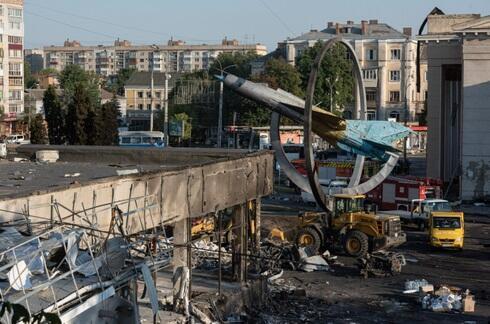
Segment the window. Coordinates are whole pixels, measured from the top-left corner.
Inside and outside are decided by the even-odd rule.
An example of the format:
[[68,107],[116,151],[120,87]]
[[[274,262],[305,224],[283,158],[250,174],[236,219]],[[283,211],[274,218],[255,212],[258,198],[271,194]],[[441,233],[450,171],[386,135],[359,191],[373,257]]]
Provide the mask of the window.
[[391,60],[400,60],[401,58],[401,50],[399,49],[392,49],[391,52]]
[[155,97],[157,98],[161,98],[161,92],[157,91],[159,92],[155,92]]
[[10,77],[9,78],[9,85],[18,86],[22,86],[23,84],[23,80],[22,78]]
[[138,107],[141,111],[143,108],[143,104],[138,104]]
[[157,104],[156,107],[156,109],[160,110],[161,108],[161,104]]
[[395,82],[401,81],[400,80],[400,71],[398,70],[392,70],[394,71],[390,71],[390,81]]
[[143,92],[141,91],[137,93],[138,98],[143,98]]
[[377,91],[375,90],[366,90],[366,100],[369,101],[376,101],[377,99]]
[[140,63],[144,63],[146,61],[144,59],[140,59]]
[[376,120],[376,111],[374,110],[368,110],[367,113],[366,117],[368,121],[369,120]]
[[377,78],[377,70],[375,69],[366,69],[368,70],[363,70],[363,78],[366,80],[376,80]]
[[368,49],[366,53],[366,59],[369,60],[376,60],[376,50],[374,49]]
[[151,104],[147,104],[147,109],[150,110],[152,109]]
[[12,76],[22,76],[22,68],[21,63],[9,63],[9,75]]
[[150,91],[148,91],[147,94],[147,98],[151,98],[151,96],[152,96]]
[[390,100],[388,101],[393,102],[399,102],[400,100],[400,92],[398,91],[390,91]]
[[16,17],[21,18],[22,16],[22,9],[12,8],[8,8],[8,16],[11,17]]
[[398,111],[393,111],[389,114],[389,118],[395,119],[398,122],[400,119],[400,115]]
[[14,36],[8,36],[8,40],[9,44],[21,44],[23,43],[23,39],[22,37]]
[[9,100],[21,100],[22,96],[21,90],[9,90]]
[[9,19],[9,28],[15,30],[20,30],[21,28],[21,21],[19,21],[15,19]]
[[22,51],[20,50],[13,49],[9,49],[9,57],[14,58],[22,58]]

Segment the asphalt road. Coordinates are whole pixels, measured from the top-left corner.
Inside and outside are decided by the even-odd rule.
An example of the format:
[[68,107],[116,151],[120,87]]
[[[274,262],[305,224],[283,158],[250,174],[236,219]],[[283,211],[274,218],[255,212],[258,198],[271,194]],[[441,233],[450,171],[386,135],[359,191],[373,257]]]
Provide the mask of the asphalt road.
[[[404,228],[408,238],[407,243],[396,249],[412,260],[403,269],[401,274],[393,277],[363,279],[359,276],[355,259],[339,254],[337,259],[343,264],[332,267],[333,271],[305,273],[298,271],[287,271],[283,277],[288,285],[306,289],[306,297],[288,296],[271,308],[271,313],[277,321],[287,323],[303,322],[314,315],[315,322],[351,323],[408,323],[418,321],[433,323],[462,323],[466,321],[474,321],[487,324],[490,320],[490,246],[490,216],[478,216],[466,215],[466,227],[465,246],[463,251],[433,250],[427,245],[427,233],[420,232],[413,228]],[[403,294],[405,280],[424,279],[435,285],[443,284],[468,289],[476,296],[476,312],[467,314],[457,313],[436,313],[422,309],[417,296]],[[271,227],[283,228],[291,238],[294,233],[298,210],[305,208],[302,204],[295,202],[292,196],[287,200],[268,200],[263,203],[262,223],[264,236]]]

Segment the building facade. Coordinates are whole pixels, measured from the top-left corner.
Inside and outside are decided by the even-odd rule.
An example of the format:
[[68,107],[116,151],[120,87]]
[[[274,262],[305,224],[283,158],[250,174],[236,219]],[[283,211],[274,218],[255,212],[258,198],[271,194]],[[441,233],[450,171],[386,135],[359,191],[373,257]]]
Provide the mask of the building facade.
[[44,53],[42,49],[28,49],[24,50],[24,56],[25,62],[29,64],[30,68],[32,74],[36,74],[43,70],[44,66]]
[[426,33],[418,38],[427,48],[428,72],[428,116],[427,176],[442,179],[447,186],[447,192],[454,192],[454,198],[469,200],[490,199],[490,128],[490,16],[482,17],[477,14],[465,14],[445,15],[441,12],[428,16]]
[[[400,122],[416,123],[424,108],[425,98],[427,85],[425,77],[426,62],[422,61],[423,76],[420,93],[416,91],[416,61],[417,43],[412,37],[411,28],[404,28],[402,33],[384,23],[380,23],[376,20],[369,21],[361,21],[360,25],[350,21],[344,24],[328,22],[327,27],[321,31],[313,30],[298,37],[286,40],[278,44],[278,52],[285,58],[287,62],[293,65],[304,50],[315,45],[319,41],[326,41],[335,37],[340,37],[350,42],[354,49],[361,65],[365,84],[368,108],[366,118],[372,120],[377,119],[381,120],[394,119]],[[348,118],[359,118],[359,107],[346,107]]]
[[[178,79],[178,74],[169,74],[158,72],[153,72],[153,95],[151,91],[151,72],[135,72],[125,84],[126,114],[126,119],[127,125],[130,130],[149,130],[150,111],[155,115],[164,108],[165,100],[165,91],[170,92]],[[165,80],[168,76],[168,88],[165,88],[166,84]]]
[[87,71],[92,71],[103,76],[115,75],[120,69],[131,68],[144,72],[152,70],[162,72],[191,72],[208,69],[220,53],[253,52],[264,56],[267,52],[266,46],[260,44],[250,45],[241,45],[235,40],[224,39],[220,45],[187,45],[182,41],[171,40],[165,45],[139,46],[132,46],[129,41],[116,40],[113,46],[83,46],[77,41],[66,40],[63,46],[50,46],[44,48],[44,66],[61,71],[68,65],[74,64],[80,66]]
[[24,29],[23,6],[23,0],[0,0],[0,103],[0,135],[5,135],[15,133],[23,133],[21,127],[24,110],[24,69],[23,65]]

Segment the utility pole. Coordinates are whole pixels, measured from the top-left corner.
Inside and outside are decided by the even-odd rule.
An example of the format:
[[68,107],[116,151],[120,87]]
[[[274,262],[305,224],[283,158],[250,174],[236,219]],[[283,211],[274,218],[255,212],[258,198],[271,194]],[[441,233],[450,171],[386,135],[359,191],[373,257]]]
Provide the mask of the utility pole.
[[169,80],[171,76],[166,72],[165,73],[165,79],[164,100],[164,130],[165,146],[167,147],[169,144],[169,130],[168,109],[168,80]]
[[217,58],[216,61],[220,66],[220,74],[221,78],[220,87],[219,108],[218,124],[217,141],[217,147],[220,148],[222,147],[222,143],[223,115],[223,100],[224,88],[223,84],[224,72],[227,68],[236,67],[236,64],[230,65],[226,67],[223,70],[223,67],[221,63]]
[[[223,126],[222,124],[223,104],[223,98],[224,86],[222,80],[220,83],[220,88],[219,107],[218,125],[217,140],[217,147],[220,148],[222,147],[222,130]],[[224,74],[222,69],[221,72],[221,78],[223,81]]]
[[154,87],[154,62],[152,62],[151,71],[150,91],[150,131],[153,131],[153,127],[154,121],[153,113]]

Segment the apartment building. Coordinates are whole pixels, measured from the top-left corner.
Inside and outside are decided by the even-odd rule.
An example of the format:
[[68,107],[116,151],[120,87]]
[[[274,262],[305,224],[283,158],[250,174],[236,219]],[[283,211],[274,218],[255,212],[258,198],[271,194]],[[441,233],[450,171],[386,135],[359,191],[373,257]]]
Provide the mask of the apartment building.
[[[148,130],[150,117],[150,112],[153,112],[154,116],[164,108],[165,100],[165,91],[171,92],[180,76],[178,73],[171,73],[153,72],[153,95],[151,91],[151,72],[135,72],[125,84],[125,89],[126,107],[127,111],[126,116],[126,121],[130,130]],[[168,76],[168,89],[165,88],[165,80]]]
[[79,65],[85,70],[95,72],[103,76],[115,75],[120,70],[126,68],[133,68],[143,72],[152,70],[162,72],[191,72],[206,69],[210,66],[219,54],[223,53],[246,52],[253,52],[264,56],[267,52],[266,46],[260,44],[244,45],[235,40],[229,40],[225,38],[220,45],[188,45],[181,41],[169,40],[166,45],[134,46],[127,40],[116,40],[113,46],[83,46],[77,41],[66,40],[63,46],[54,46],[44,47],[44,63],[46,68],[53,68],[59,71],[63,70],[67,65],[74,64]]
[[23,0],[0,0],[0,117],[0,135],[5,135],[18,132],[22,132],[20,120],[22,119],[24,111],[23,76],[23,56],[24,34],[23,5]]
[[[425,59],[421,61],[422,79],[420,93],[416,88],[416,63],[417,43],[412,37],[412,28],[404,28],[402,33],[387,24],[372,20],[357,24],[352,21],[341,23],[329,22],[324,30],[312,30],[300,36],[283,41],[278,44],[278,53],[293,65],[305,49],[312,46],[319,41],[326,41],[335,37],[340,37],[349,41],[354,49],[362,67],[368,105],[367,118],[371,120],[382,120],[391,119],[403,122],[415,123],[424,108],[427,87],[426,76],[427,64]],[[346,118],[359,118],[359,107],[346,107]]]

